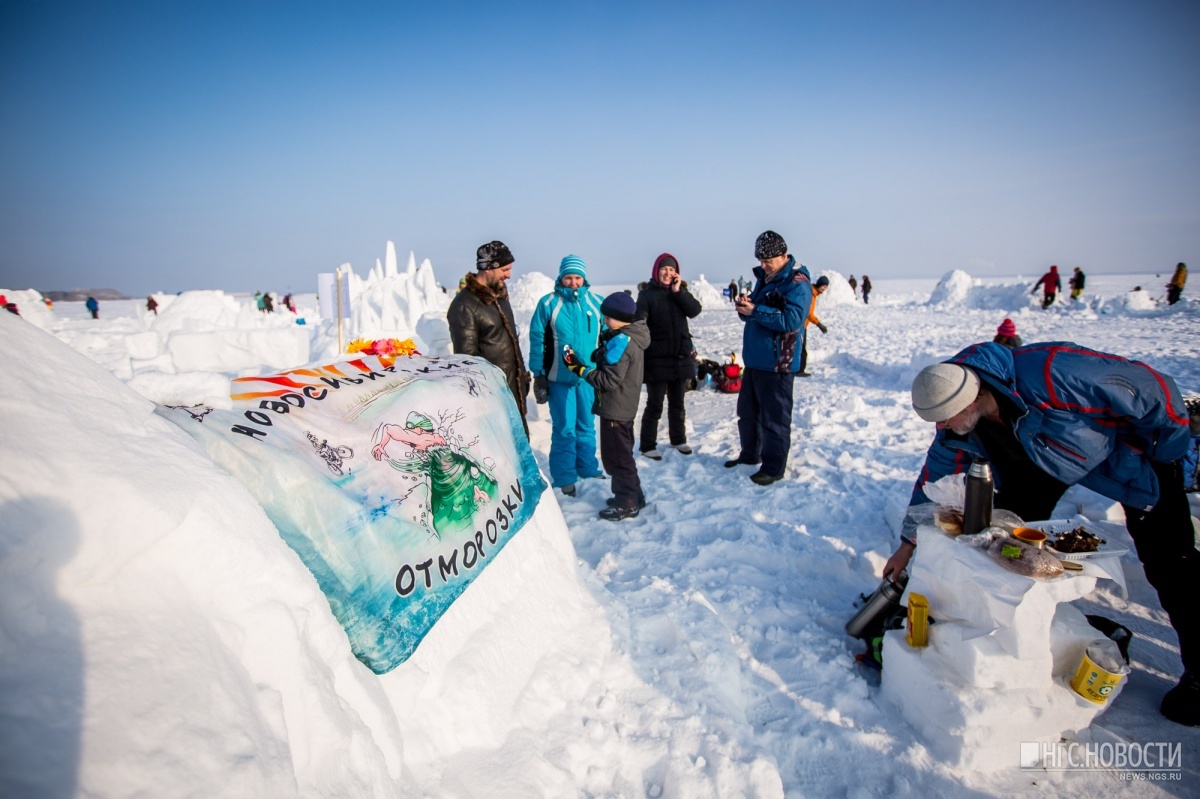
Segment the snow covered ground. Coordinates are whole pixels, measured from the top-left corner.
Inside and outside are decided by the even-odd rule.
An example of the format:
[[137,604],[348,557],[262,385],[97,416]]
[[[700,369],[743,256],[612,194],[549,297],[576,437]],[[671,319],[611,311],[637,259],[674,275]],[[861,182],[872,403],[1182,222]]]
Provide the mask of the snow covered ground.
[[[1200,794],[1200,733],[1162,720],[1157,702],[1179,675],[1177,642],[1135,559],[1126,557],[1127,602],[1103,584],[1084,605],[1134,629],[1133,672],[1124,691],[1086,734],[1093,740],[1183,743],[1183,772],[1178,782],[1129,782],[1113,772],[1031,772],[1013,768],[984,776],[940,765],[854,657],[863,647],[842,632],[857,596],[874,588],[933,428],[910,412],[908,388],[915,371],[993,333],[1008,315],[1025,341],[1069,340],[1143,361],[1174,376],[1185,392],[1200,392],[1200,301],[1157,306],[1165,275],[1090,276],[1086,300],[1042,311],[1024,279],[978,281],[958,272],[939,281],[876,281],[869,307],[854,300],[843,276],[829,272],[831,287],[816,308],[829,334],[810,329],[810,379],[798,380],[788,478],[763,489],[721,463],[737,451],[735,398],[704,387],[688,395],[690,457],[669,450],[662,462],[638,461],[649,505],[639,518],[613,525],[595,517],[609,493],[605,481],[585,481],[574,499],[549,490],[532,521],[448,612],[406,664],[379,678],[355,661],[315,582],[241,485],[213,465],[184,433],[152,414],[153,403],[227,403],[228,378],[317,361],[337,351],[334,325],[317,317],[314,296],[299,296],[299,314],[259,315],[248,299],[213,291],[159,297],[159,317],[147,316],[143,300],[103,303],[97,322],[76,302],[45,309],[33,292],[1,291],[20,304],[24,319],[0,313],[0,362],[11,379],[0,401],[4,471],[0,478],[0,795],[9,796],[823,796],[1194,796]],[[351,335],[414,335],[431,355],[446,347],[443,296],[426,265],[398,269],[390,249],[387,264],[354,285],[361,303]],[[741,325],[716,288],[688,274],[706,306],[692,327],[699,354],[719,361],[740,349]],[[551,280],[532,273],[510,284],[522,324]],[[1073,488],[1059,510],[1101,519],[1113,509],[1106,500]],[[532,405],[532,445],[544,471],[551,436],[546,407]]]

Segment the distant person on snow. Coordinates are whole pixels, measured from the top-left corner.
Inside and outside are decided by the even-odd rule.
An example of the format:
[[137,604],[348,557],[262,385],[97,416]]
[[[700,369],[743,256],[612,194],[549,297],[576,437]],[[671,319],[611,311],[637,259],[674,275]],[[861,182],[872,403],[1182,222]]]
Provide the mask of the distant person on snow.
[[152,295],[147,295],[146,307],[148,312],[151,312],[155,315],[157,315],[157,310],[158,304]]
[[518,337],[518,330],[506,287],[515,259],[507,246],[498,240],[481,245],[477,250],[476,272],[466,274],[464,289],[458,292],[446,312],[454,353],[478,356],[504,371],[528,438],[526,400],[530,386],[530,377],[525,368]]
[[85,306],[90,313],[93,319],[98,319],[98,315],[99,305],[97,300],[93,297],[90,296],[86,299]]
[[1009,348],[1014,349],[1022,346],[1022,339],[1017,333],[1016,325],[1011,318],[1005,318],[1001,324],[997,329],[993,342]]
[[575,496],[577,479],[603,477],[596,454],[597,446],[593,407],[596,395],[592,386],[569,370],[560,358],[565,345],[571,347],[586,367],[595,368],[590,356],[598,346],[602,325],[601,302],[603,298],[591,293],[587,280],[585,262],[576,255],[568,255],[562,259],[553,291],[540,299],[531,318],[529,330],[530,353],[529,366],[533,379],[533,392],[537,404],[548,403],[551,420],[551,438],[549,465],[552,486],[560,489],[564,495]]
[[601,335],[600,345],[590,358],[596,365],[591,369],[570,348],[564,351],[562,358],[565,367],[595,388],[594,413],[600,417],[600,447],[603,466],[610,476],[613,496],[599,513],[601,519],[616,521],[636,517],[646,503],[633,454],[633,424],[639,405],[644,366],[644,352],[651,339],[644,320],[636,319],[637,306],[632,297],[624,292],[614,292],[600,306],[608,330]]
[[805,378],[812,376],[806,369],[807,363],[807,327],[810,323],[815,325],[825,335],[828,331],[827,326],[823,324],[815,314],[816,299],[828,289],[829,281],[827,277],[823,275],[817,279],[813,286],[813,296],[810,310],[805,322],[806,331],[801,349],[801,361],[798,376]]
[[274,313],[273,300],[271,294],[267,292],[263,294],[263,310],[267,313]]
[[1054,302],[1057,292],[1062,289],[1062,284],[1056,265],[1052,265],[1047,273],[1044,274],[1034,285],[1031,294],[1035,294],[1040,286],[1043,291],[1043,301],[1042,305],[1043,309],[1047,308]]
[[297,312],[294,303],[293,298],[291,293],[287,293],[283,298],[282,302],[285,308],[294,314],[298,313]]
[[862,295],[864,303],[869,305],[869,295],[872,290],[872,286],[871,281],[868,275],[864,275],[861,283]]
[[757,485],[768,486],[783,478],[790,449],[794,380],[799,367],[805,329],[804,323],[810,310],[813,292],[808,270],[788,254],[786,242],[777,232],[767,230],[756,239],[754,254],[760,265],[753,270],[757,281],[750,295],[739,299],[737,313],[743,324],[743,359],[745,367],[737,401],[738,430],[741,449],[737,457],[726,461],[726,469],[743,464],[761,466],[750,478]]
[[858,293],[858,281],[852,273],[849,278],[848,282],[854,294],[855,299],[857,299]]
[[665,397],[667,404],[669,445],[685,456],[693,451],[687,443],[685,397],[688,382],[696,376],[695,351],[688,321],[701,313],[702,305],[689,291],[686,283],[682,280],[677,259],[669,253],[662,253],[654,262],[650,281],[640,285],[637,300],[637,318],[645,320],[651,340],[645,352],[644,376],[647,392],[640,430],[639,449],[644,456],[653,460],[661,460],[662,456],[657,447],[657,435]]
[[[1147,576],[1179,637],[1184,674],[1178,685],[1165,695],[1160,709],[1165,717],[1180,724],[1200,727],[1200,615],[1196,612],[1194,592],[1200,581],[1200,563],[1180,462],[1191,438],[1188,411],[1173,379],[1141,363],[1065,342],[1029,345],[1013,351],[991,342],[973,345],[947,361],[924,368],[914,380],[911,393],[914,411],[937,430],[912,494],[909,508],[929,502],[923,487],[947,475],[965,472],[973,458],[989,458],[995,481],[995,507],[1011,511],[1025,520],[1048,520],[1068,486],[1079,484],[1122,504],[1128,530]],[[915,525],[910,517],[902,529],[901,544],[884,566],[883,575],[893,580],[905,569],[917,546]]]
[[1181,262],[1177,265],[1170,281],[1167,285],[1167,296],[1168,304],[1172,305],[1180,300],[1187,278],[1187,268],[1185,263]]
[[1080,267],[1076,266],[1073,271],[1073,274],[1069,281],[1069,286],[1071,290],[1070,297],[1073,301],[1080,298],[1085,287],[1086,277],[1084,273]]
[[736,279],[731,279],[728,289],[728,295],[732,304],[736,304],[738,293],[739,295],[739,288]]

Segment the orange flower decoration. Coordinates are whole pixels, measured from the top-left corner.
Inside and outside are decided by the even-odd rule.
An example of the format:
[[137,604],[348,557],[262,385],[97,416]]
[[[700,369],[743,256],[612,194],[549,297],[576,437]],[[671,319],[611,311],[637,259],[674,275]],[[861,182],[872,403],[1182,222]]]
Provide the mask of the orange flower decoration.
[[399,357],[409,357],[420,354],[411,338],[400,340],[393,338],[370,341],[365,339],[356,339],[347,346],[347,353],[359,353],[378,356],[388,365],[392,363]]

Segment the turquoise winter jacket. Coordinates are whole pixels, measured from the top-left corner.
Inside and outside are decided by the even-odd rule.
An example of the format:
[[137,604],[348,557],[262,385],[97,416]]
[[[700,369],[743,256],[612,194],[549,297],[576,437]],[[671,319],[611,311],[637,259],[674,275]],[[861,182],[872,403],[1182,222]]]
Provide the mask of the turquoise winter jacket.
[[569,345],[588,368],[594,367],[591,355],[598,346],[600,333],[603,328],[603,318],[600,312],[600,305],[603,299],[591,293],[587,281],[579,289],[567,289],[556,279],[554,291],[540,299],[531,319],[529,333],[530,345],[529,368],[534,377],[547,376],[551,381],[573,385],[581,380],[567,369],[561,358],[564,345]]
[[[1175,381],[1144,364],[1067,342],[1036,343],[1012,350],[991,342],[970,346],[946,362],[972,367],[988,388],[1012,402],[1020,414],[1012,426],[1020,445],[1038,467],[1067,485],[1080,484],[1120,503],[1139,508],[1150,508],[1158,501],[1159,485],[1150,461],[1171,462],[1184,456],[1190,437],[1187,412]],[[967,470],[973,457],[988,457],[977,435],[960,436],[945,428],[937,433],[914,489],[910,505],[929,501],[922,489],[926,483]]]
[[765,272],[760,266],[753,269],[757,281],[749,299],[756,307],[750,316],[738,315],[746,325],[743,332],[743,361],[746,368],[785,373],[799,371],[801,350],[805,333],[805,321],[809,315],[813,292],[807,267],[796,264],[795,259],[789,255],[788,263],[769,280],[765,280]]

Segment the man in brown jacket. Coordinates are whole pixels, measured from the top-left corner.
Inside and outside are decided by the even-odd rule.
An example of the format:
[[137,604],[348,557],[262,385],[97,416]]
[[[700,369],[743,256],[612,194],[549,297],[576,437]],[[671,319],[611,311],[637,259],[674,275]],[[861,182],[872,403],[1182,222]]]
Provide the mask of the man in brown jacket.
[[511,268],[515,259],[506,245],[499,241],[493,241],[478,247],[476,273],[466,275],[464,288],[457,293],[448,310],[447,317],[455,353],[478,356],[498,367],[505,373],[527,434],[525,399],[530,385],[529,373],[525,370],[514,317],[505,283],[511,276]]

